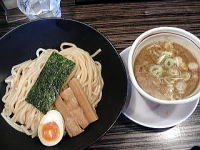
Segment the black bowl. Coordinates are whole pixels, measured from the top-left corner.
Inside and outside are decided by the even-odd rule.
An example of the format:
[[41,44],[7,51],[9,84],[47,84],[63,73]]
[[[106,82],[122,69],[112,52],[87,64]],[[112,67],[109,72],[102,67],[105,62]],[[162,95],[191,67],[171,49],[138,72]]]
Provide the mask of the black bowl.
[[[1,99],[5,92],[6,85],[4,82],[5,78],[10,74],[11,67],[26,60],[35,58],[36,56],[35,52],[39,47],[46,48],[54,48],[59,49],[61,42],[70,42],[87,51],[92,55],[97,49],[101,48],[102,52],[93,59],[100,61],[102,65],[102,74],[105,84],[103,90],[103,96],[96,110],[99,117],[99,120],[92,124],[80,135],[76,137],[70,138],[67,136],[63,137],[62,141],[57,145],[53,147],[46,147],[41,144],[38,138],[33,139],[17,131],[8,125],[0,115],[0,147],[6,149],[18,149],[25,150],[48,149],[59,150],[67,149],[72,150],[85,148],[92,144],[109,130],[117,119],[125,102],[127,86],[127,82],[126,73],[121,59],[112,45],[104,36],[94,29],[82,23],[73,20],[53,19],[49,19],[45,20],[40,20],[22,25],[8,33],[0,39],[0,99]],[[0,101],[0,112],[3,108],[3,103]]]

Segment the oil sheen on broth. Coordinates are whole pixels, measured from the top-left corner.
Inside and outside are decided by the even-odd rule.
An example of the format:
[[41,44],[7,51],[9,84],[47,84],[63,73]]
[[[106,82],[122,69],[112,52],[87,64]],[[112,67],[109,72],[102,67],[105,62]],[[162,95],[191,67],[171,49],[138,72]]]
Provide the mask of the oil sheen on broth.
[[165,100],[178,100],[188,96],[194,92],[197,87],[199,83],[199,66],[196,59],[187,49],[180,45],[174,42],[162,41],[158,41],[150,44],[142,48],[142,49],[136,58],[134,66],[134,71],[136,79],[141,88],[149,94],[154,97]]

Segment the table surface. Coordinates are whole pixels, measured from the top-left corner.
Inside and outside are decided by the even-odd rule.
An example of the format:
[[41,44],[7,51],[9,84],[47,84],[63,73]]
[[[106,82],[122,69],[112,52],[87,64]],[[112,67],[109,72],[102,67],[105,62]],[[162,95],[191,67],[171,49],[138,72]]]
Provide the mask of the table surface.
[[[127,47],[131,45],[133,42],[140,34],[149,29],[161,26],[169,26],[182,28],[194,34],[200,38],[200,0],[149,0],[143,1],[139,0],[135,1],[134,0],[130,1],[112,2],[99,4],[75,5],[73,0],[63,0],[61,3],[62,13],[62,17],[65,18],[75,19],[88,24],[92,26],[105,35],[112,43],[119,53]],[[108,150],[117,149],[138,149],[142,150],[151,149],[190,149],[195,146],[200,145],[200,103],[197,108],[190,118],[181,124],[169,129],[161,130],[151,129],[143,127],[129,120],[122,115],[119,118],[112,128],[108,131],[106,135],[104,136],[88,149],[104,149]],[[19,21],[15,23],[7,24],[1,23],[3,16],[0,16],[0,37],[10,30],[23,23],[27,22],[27,20]]]

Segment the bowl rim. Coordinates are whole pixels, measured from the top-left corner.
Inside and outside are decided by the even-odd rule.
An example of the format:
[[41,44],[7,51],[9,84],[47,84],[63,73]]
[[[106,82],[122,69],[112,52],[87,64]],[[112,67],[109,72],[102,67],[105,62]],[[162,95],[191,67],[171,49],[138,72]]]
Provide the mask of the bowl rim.
[[150,101],[162,104],[183,104],[194,101],[200,97],[200,92],[199,92],[195,94],[190,97],[175,101],[163,100],[156,98],[152,96],[146,92],[141,88],[137,82],[134,74],[132,65],[133,55],[135,50],[140,43],[145,39],[151,35],[159,32],[167,33],[174,33],[183,36],[191,41],[200,49],[198,45],[195,43],[199,43],[200,45],[200,39],[191,33],[183,29],[182,29],[175,27],[159,27],[155,28],[148,30],[140,35],[133,43],[129,52],[128,61],[128,69],[131,81],[133,85],[137,90],[140,94]]

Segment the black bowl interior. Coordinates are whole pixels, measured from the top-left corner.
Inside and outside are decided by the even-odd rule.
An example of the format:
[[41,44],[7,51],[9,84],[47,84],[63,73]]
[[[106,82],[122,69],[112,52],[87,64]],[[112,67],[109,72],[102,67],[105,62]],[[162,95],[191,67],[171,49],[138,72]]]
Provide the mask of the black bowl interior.
[[[0,145],[5,149],[18,149],[25,150],[48,149],[59,150],[68,149],[72,150],[85,148],[93,143],[107,131],[111,127],[118,117],[125,102],[127,83],[126,73],[122,61],[114,48],[108,40],[101,34],[94,29],[82,23],[73,20],[53,19],[48,19],[28,23],[18,27],[5,35],[0,40],[0,100],[5,93],[6,84],[4,82],[5,78],[10,74],[11,67],[24,61],[30,59],[34,59],[36,56],[35,52],[39,47],[46,48],[52,48],[59,49],[61,42],[70,42],[87,51],[91,54],[101,47],[102,52],[95,57],[95,59],[102,63],[102,74],[105,84],[103,90],[103,94],[102,99],[98,105],[97,109],[97,113],[99,117],[99,120],[92,124],[79,136],[72,138],[65,136],[59,144],[53,147],[46,147],[41,144],[38,138],[33,139],[17,131],[8,125],[0,115]],[[0,101],[0,112],[3,108],[3,102]]]

